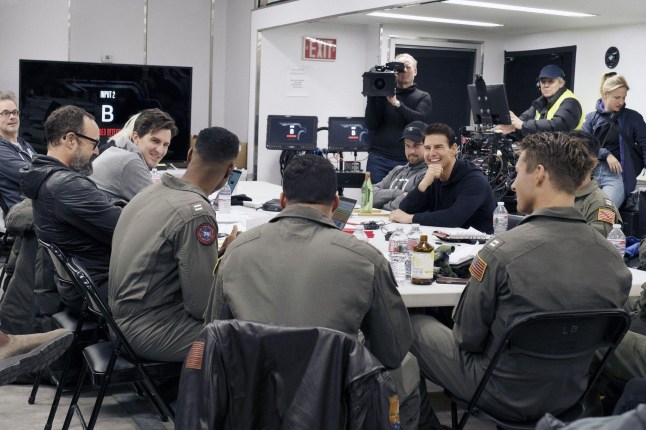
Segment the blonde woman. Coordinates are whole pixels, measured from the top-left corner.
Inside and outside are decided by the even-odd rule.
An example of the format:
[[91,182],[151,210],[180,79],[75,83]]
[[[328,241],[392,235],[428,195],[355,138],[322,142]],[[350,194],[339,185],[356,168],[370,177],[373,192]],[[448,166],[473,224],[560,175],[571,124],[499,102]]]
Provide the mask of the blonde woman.
[[626,98],[629,87],[625,78],[614,72],[609,72],[602,76],[600,92],[601,97],[597,102],[596,110],[586,115],[582,130],[596,136],[601,145],[598,155],[599,163],[595,169],[593,175],[600,187],[617,206],[621,207],[627,195],[636,189],[636,178],[646,165],[646,124],[641,114],[633,110],[626,108]]

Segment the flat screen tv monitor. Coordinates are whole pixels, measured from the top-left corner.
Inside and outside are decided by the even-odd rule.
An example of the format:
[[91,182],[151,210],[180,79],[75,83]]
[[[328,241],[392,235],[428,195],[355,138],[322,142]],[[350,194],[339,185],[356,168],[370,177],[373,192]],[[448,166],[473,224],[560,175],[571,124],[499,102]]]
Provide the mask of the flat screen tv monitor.
[[[482,100],[478,97],[475,84],[469,84],[467,88],[471,106],[472,113],[476,124],[490,125],[503,124],[511,124],[511,119],[507,99],[506,92],[504,84],[498,84],[486,85],[487,95],[487,100]],[[491,124],[485,124],[484,118],[487,112],[483,109],[485,102],[488,106],[488,112],[491,117]]]
[[328,150],[333,151],[344,151],[367,152],[369,149],[369,134],[364,117],[330,117],[328,120]]
[[268,115],[267,120],[267,131],[266,148],[273,150],[315,150],[317,146],[317,136],[318,118],[315,116],[290,116]]
[[21,59],[19,65],[19,106],[21,113],[20,134],[33,145],[38,152],[46,152],[44,122],[51,112],[61,106],[71,104],[84,109],[94,116],[100,129],[101,141],[105,142],[120,130],[131,115],[148,108],[158,108],[170,114],[176,122],[178,133],[172,140],[168,153],[162,162],[185,161],[190,141],[192,83],[192,67],[114,64],[29,60]]

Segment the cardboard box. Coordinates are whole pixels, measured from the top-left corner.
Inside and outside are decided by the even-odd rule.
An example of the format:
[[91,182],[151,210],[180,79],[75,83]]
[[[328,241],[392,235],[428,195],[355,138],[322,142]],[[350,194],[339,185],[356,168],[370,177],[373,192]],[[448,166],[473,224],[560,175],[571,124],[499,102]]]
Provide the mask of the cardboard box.
[[248,145],[247,142],[240,142],[240,149],[237,157],[235,161],[235,167],[239,169],[245,168],[246,170],[247,166],[247,149]]

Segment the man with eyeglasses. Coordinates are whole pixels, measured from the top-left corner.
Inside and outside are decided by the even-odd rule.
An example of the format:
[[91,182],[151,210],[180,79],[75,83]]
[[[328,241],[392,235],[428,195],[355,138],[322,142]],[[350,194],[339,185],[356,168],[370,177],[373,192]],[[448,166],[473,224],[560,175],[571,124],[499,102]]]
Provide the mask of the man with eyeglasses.
[[[44,124],[48,145],[47,155],[35,155],[31,168],[20,170],[20,181],[23,193],[33,201],[34,224],[38,239],[58,245],[66,255],[76,258],[87,271],[98,286],[102,295],[107,299],[107,283],[112,236],[122,209],[113,204],[88,176],[92,173],[92,161],[98,156],[99,128],[92,115],[75,106],[64,106],[53,111]],[[72,288],[66,289],[58,288],[62,300],[72,311],[77,310],[82,300]]]
[[20,113],[17,107],[17,101],[13,92],[0,91],[0,205],[5,217],[11,207],[22,200],[18,174],[21,168],[30,166],[32,158],[35,152],[30,144],[18,136],[20,124]]

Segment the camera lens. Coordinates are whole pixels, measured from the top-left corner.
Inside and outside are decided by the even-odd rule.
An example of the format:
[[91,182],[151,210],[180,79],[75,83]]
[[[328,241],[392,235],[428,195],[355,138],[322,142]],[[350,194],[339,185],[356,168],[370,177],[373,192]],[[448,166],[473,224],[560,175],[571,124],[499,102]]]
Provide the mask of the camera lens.
[[385,88],[386,84],[385,80],[381,78],[377,78],[379,79],[375,79],[373,84],[375,89],[376,89],[380,90]]

